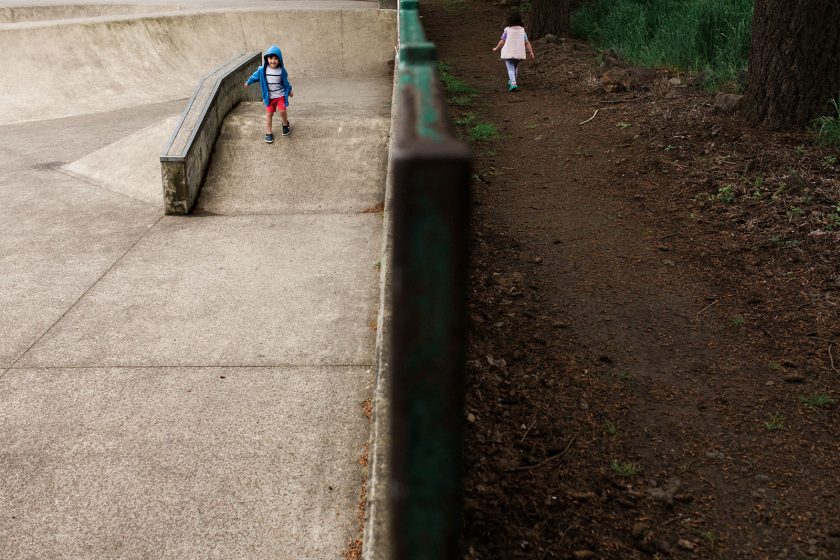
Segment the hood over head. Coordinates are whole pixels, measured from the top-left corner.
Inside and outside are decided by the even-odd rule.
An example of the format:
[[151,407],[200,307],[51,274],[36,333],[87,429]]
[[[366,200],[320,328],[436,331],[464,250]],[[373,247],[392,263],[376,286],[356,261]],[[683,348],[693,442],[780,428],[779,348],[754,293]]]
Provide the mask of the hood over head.
[[275,55],[279,58],[280,62],[280,67],[283,69],[284,65],[282,53],[279,47],[275,45],[271,45],[265,52],[263,58],[263,64],[266,68],[268,66],[267,57],[270,55]]

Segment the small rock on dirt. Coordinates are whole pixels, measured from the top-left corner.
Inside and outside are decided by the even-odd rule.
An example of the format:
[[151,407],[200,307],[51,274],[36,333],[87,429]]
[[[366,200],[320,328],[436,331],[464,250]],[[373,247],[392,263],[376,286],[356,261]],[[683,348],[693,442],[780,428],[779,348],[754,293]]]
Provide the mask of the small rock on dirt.
[[640,521],[635,523],[632,529],[632,535],[636,538],[643,538],[650,527],[649,525],[645,523]]
[[801,374],[797,373],[792,373],[784,376],[784,381],[788,383],[801,383],[805,381],[805,376]]
[[577,550],[573,552],[573,557],[576,559],[586,559],[595,557],[595,553],[589,550]]
[[631,83],[630,73],[626,70],[622,68],[613,68],[606,71],[601,77],[601,84],[604,90],[609,93],[614,93],[622,91],[630,87]]
[[679,539],[677,543],[678,547],[683,548],[681,549],[692,551],[697,548],[697,544],[691,541],[684,539]]
[[733,115],[739,108],[742,102],[744,96],[736,94],[720,93],[715,98],[714,104],[713,108],[715,112],[726,115]]
[[654,500],[662,502],[668,505],[673,505],[674,500],[674,496],[680,488],[682,484],[681,479],[674,477],[676,478],[671,478],[663,488],[655,487],[648,488],[648,493]]

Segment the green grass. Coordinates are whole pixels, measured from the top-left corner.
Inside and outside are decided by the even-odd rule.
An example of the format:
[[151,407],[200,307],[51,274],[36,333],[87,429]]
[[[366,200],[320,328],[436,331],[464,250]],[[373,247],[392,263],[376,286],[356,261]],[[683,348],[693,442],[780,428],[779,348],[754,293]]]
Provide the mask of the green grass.
[[604,430],[609,436],[613,436],[617,435],[618,431],[618,427],[615,423],[608,419],[603,422],[603,426]]
[[605,49],[611,49],[635,65],[675,67],[692,72],[707,72],[709,85],[714,86],[735,81],[739,71],[747,66],[750,42],[753,0],[595,0],[585,4],[572,15],[572,29],[574,34],[591,40]]
[[[449,104],[456,107],[472,107],[474,103],[474,98],[477,94],[477,90],[453,74],[452,66],[442,60],[438,64],[438,70],[441,81],[447,93]],[[494,124],[486,122],[480,122],[475,112],[470,111],[465,113],[454,121],[462,132],[458,134],[473,144],[492,140],[498,137],[498,130]]]
[[719,539],[719,535],[716,531],[712,530],[708,530],[703,532],[697,531],[698,535],[705,539],[708,544],[713,548]]
[[765,429],[769,431],[777,431],[784,428],[785,415],[777,413],[770,416],[769,418],[764,424]]
[[726,185],[719,188],[717,195],[714,197],[719,201],[728,204],[733,203],[736,197],[733,185]]
[[786,213],[789,220],[790,221],[800,218],[804,215],[805,211],[799,207],[790,207]]
[[477,90],[456,76],[453,72],[451,65],[444,61],[438,61],[438,74],[446,92],[448,101],[451,105],[459,107],[471,107],[474,103],[474,98],[477,94]]
[[474,112],[469,112],[464,114],[459,118],[454,121],[456,126],[465,127],[470,127],[474,125],[476,121],[476,116]]
[[474,143],[478,142],[482,142],[494,139],[498,136],[498,132],[496,126],[491,123],[484,122],[480,122],[468,128],[468,137],[470,141]]
[[446,90],[449,95],[473,95],[477,94],[477,90],[453,74],[451,65],[441,60],[438,64],[438,70],[440,78]]
[[812,409],[823,408],[828,408],[834,406],[835,402],[832,398],[824,394],[818,393],[808,396],[803,395],[799,397],[799,401],[802,405]]
[[640,469],[638,464],[630,462],[620,462],[616,460],[611,461],[611,470],[620,477],[627,478],[633,477],[639,473]]
[[449,104],[459,107],[469,107],[473,105],[473,95],[455,95],[448,98]]
[[840,146],[840,93],[838,97],[830,102],[833,108],[833,114],[817,118],[813,124],[813,128],[816,134],[818,143],[823,146]]
[[840,230],[840,203],[838,203],[827,216],[826,230]]

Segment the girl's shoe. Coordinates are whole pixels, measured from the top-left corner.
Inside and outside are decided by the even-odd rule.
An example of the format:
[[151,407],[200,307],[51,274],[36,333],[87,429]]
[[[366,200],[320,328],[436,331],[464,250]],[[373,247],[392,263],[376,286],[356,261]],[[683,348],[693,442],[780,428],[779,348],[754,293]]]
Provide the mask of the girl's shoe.
[[266,134],[265,137],[265,142],[270,144],[273,143],[274,139],[274,138],[273,134]]
[[287,136],[291,133],[290,124],[291,123],[284,125],[282,125],[282,135]]
[[509,87],[509,92],[514,92],[518,90],[518,86],[515,84],[510,84]]

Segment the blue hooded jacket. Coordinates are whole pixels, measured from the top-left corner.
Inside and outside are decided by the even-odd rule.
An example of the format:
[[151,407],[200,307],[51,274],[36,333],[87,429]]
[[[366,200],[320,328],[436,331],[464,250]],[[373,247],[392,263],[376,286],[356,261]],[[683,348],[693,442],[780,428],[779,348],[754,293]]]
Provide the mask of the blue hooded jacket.
[[263,65],[258,68],[247,80],[245,84],[249,85],[258,81],[260,82],[262,97],[265,105],[268,106],[270,101],[268,86],[265,70],[268,65],[267,58],[270,54],[278,57],[280,61],[281,77],[281,84],[284,90],[284,100],[287,107],[289,104],[289,95],[292,90],[292,87],[288,80],[287,73],[284,64],[281,50],[275,45],[271,45],[264,54],[263,59]]

